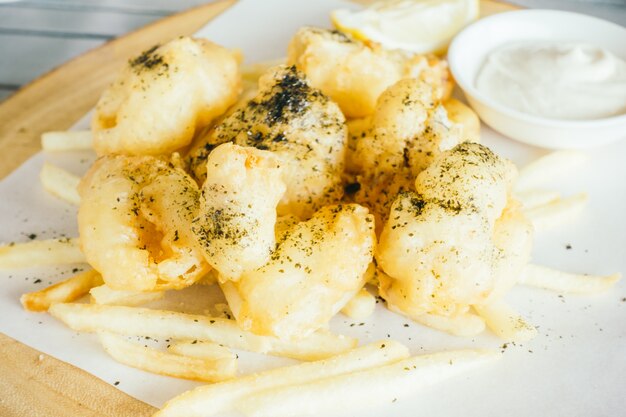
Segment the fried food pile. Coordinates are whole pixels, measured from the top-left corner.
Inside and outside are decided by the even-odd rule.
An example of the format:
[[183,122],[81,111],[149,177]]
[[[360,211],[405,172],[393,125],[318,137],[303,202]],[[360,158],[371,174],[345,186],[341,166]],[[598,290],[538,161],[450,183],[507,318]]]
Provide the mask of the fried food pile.
[[87,260],[111,289],[147,291],[182,288],[203,280],[218,282],[241,329],[286,340],[306,337],[323,328],[369,282],[393,310],[418,320],[425,315],[450,319],[469,314],[471,307],[501,298],[515,282],[529,258],[532,230],[511,194],[515,167],[479,143],[479,121],[470,109],[450,97],[452,85],[446,62],[440,58],[387,50],[375,44],[364,44],[339,31],[302,27],[290,42],[286,64],[269,68],[258,80],[258,88],[240,98],[242,82],[236,54],[205,40],[183,37],[153,48],[133,60],[101,98],[93,120],[94,144],[100,157],[80,183],[79,238]]

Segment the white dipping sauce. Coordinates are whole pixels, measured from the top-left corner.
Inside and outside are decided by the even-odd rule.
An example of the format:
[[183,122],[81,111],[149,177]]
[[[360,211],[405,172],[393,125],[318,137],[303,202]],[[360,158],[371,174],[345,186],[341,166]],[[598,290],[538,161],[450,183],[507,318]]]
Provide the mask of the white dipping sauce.
[[525,113],[555,119],[595,119],[626,113],[626,62],[608,51],[604,49],[585,44],[545,42],[517,42],[508,44],[490,53],[478,75],[476,82],[477,89],[487,96],[506,106]]

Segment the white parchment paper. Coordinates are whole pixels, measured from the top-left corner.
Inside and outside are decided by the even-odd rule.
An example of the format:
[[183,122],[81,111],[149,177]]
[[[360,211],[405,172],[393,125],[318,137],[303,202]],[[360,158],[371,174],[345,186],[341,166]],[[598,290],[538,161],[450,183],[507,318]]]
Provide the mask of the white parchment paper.
[[[570,296],[521,287],[514,289],[506,299],[539,328],[539,336],[531,342],[506,348],[499,362],[424,391],[412,398],[365,412],[354,412],[353,416],[451,416],[532,416],[545,415],[592,416],[623,415],[626,402],[626,282],[622,281],[609,293],[591,296]],[[546,188],[554,188],[566,194],[587,191],[591,202],[582,215],[574,221],[555,225],[551,230],[537,234],[533,262],[574,272],[605,274],[626,270],[626,145],[626,141],[589,152],[589,162],[578,170],[554,179],[546,178]],[[37,290],[72,274],[72,270],[86,265],[0,272],[0,331],[47,354],[80,367],[133,396],[156,406],[198,384],[150,374],[121,365],[106,356],[92,335],[73,332],[47,315],[25,312],[19,303],[21,293]],[[38,175],[44,161],[49,161],[81,175],[93,160],[91,152],[37,154],[0,183],[0,243],[27,241],[35,235],[37,239],[77,235],[76,209],[46,193],[39,184]],[[288,41],[297,28],[306,24],[328,26],[328,11],[345,5],[335,1],[298,2],[285,0],[254,1],[243,0],[201,30],[200,34],[226,46],[240,48],[250,62],[284,56]],[[332,330],[358,337],[363,343],[391,337],[407,344],[413,354],[462,347],[502,347],[502,342],[487,332],[473,339],[452,337],[409,322],[378,306],[375,315],[363,321],[353,321],[339,314],[331,323]],[[483,126],[483,142],[499,153],[522,165],[540,154],[540,150],[513,142]],[[197,293],[185,292],[173,295],[165,302],[169,307],[187,310],[208,311],[215,294],[208,288]],[[241,352],[241,371],[247,372],[293,362],[289,360]]]

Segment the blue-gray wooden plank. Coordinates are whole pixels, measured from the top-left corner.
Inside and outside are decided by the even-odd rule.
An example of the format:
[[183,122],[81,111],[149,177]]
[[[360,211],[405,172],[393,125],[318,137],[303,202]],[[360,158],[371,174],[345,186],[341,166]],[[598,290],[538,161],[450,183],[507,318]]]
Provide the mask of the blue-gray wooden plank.
[[30,36],[75,37],[98,39],[106,39],[121,35],[145,25],[157,18],[152,15],[123,13],[119,12],[103,11],[96,12],[90,11],[47,9],[24,7],[19,3],[0,5],[0,33],[26,34]]
[[8,97],[16,91],[13,89],[5,89],[0,87],[0,101],[1,101]]
[[173,2],[166,0],[122,0],[118,1],[106,0],[26,0],[18,2],[0,4],[0,74],[0,101],[10,95],[12,91],[64,62],[101,44],[108,39],[122,35],[169,14],[205,2],[201,0],[185,0]]
[[103,43],[105,41],[93,39],[74,39],[0,34],[0,84],[23,85],[53,68],[78,55]]
[[170,0],[95,0],[26,0],[21,3],[38,5],[40,7],[52,7],[64,9],[74,8],[97,12],[97,11],[112,10],[121,11],[129,13],[136,12],[144,12],[148,11],[153,14],[166,15],[174,12],[210,2],[210,0],[178,0],[174,1]]

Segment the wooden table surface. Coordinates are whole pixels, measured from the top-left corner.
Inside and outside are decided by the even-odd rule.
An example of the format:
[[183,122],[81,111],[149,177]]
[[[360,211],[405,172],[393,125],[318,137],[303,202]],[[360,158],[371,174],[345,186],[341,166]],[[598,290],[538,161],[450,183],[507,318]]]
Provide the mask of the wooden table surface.
[[[46,131],[67,129],[92,108],[103,90],[112,80],[116,72],[129,57],[158,42],[180,35],[193,33],[211,19],[233,4],[235,0],[222,0],[168,17],[130,34],[108,42],[51,71],[15,93],[11,98],[0,103],[0,179],[7,175],[40,149],[40,134]],[[127,395],[112,386],[81,370],[32,349],[0,333],[0,417],[57,417],[61,416],[88,417],[140,417],[152,415],[154,408]],[[481,14],[486,15],[513,9],[512,5],[486,0],[481,2]]]

